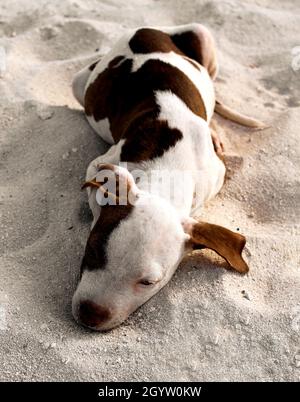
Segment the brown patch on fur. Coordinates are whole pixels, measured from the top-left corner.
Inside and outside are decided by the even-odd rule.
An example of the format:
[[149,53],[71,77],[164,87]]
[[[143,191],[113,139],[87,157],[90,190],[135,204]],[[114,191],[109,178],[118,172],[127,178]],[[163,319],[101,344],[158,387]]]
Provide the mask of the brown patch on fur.
[[[198,60],[202,60],[202,55],[200,58],[201,52],[201,47],[197,35],[190,31],[183,34],[171,36],[157,29],[143,28],[138,30],[129,42],[129,45],[134,54],[146,54],[156,52],[168,53],[172,51],[180,55],[197,69],[200,70],[199,66],[195,61],[202,63]],[[188,42],[191,36],[194,38],[193,43]],[[191,58],[190,53],[197,57]],[[192,48],[194,51],[190,52]]]
[[217,61],[214,41],[212,35],[206,31],[199,25],[198,29],[188,31],[177,34],[172,35],[171,38],[177,47],[186,55],[190,58],[196,60],[200,64],[206,68],[208,72],[212,79],[215,79],[217,71]]
[[186,55],[190,58],[195,60],[202,65],[203,65],[203,59],[201,41],[200,41],[198,36],[195,32],[191,31],[188,31],[177,34],[171,35],[171,39],[174,43],[176,46],[178,48]]
[[[206,120],[207,119],[205,107],[199,91],[188,77],[176,67],[155,59],[148,60],[135,72],[131,72],[132,60],[126,59],[118,66],[113,68],[108,66],[87,89],[85,97],[85,109],[87,115],[93,115],[96,121],[108,117],[113,138],[117,142],[122,138],[128,138],[123,147],[121,160],[133,161],[127,158],[134,154],[134,162],[151,159],[161,155],[183,137],[181,132],[168,127],[167,122],[158,121],[159,109],[154,96],[154,91],[161,90],[169,90],[180,98],[192,112]],[[130,142],[132,149],[128,151]],[[141,152],[140,157],[137,152]],[[114,66],[116,61],[114,58]]]
[[176,34],[170,35],[157,29],[145,28],[138,30],[129,42],[129,46],[134,53],[140,53],[145,54],[155,52],[160,52],[167,53],[172,51],[182,56],[190,62],[195,68],[199,69],[199,66],[192,61],[194,60],[206,68],[213,79],[215,78],[217,70],[217,65],[214,41],[210,33],[206,31],[199,25],[198,30],[197,28]]
[[167,53],[172,51],[179,54],[184,55],[181,51],[174,43],[169,35],[161,31],[156,29],[147,28],[143,28],[136,31],[136,32],[129,42],[129,46],[133,53],[140,54],[146,54],[156,52],[160,52]]
[[[190,35],[188,34],[186,38],[175,34],[175,40],[174,42],[173,37],[161,31],[156,29],[146,28],[142,28],[136,32],[129,42],[129,45],[133,53],[140,54],[146,54],[156,52],[168,53],[172,51],[180,55],[197,69],[200,70],[199,66],[194,60],[199,61],[195,56],[193,61],[189,56],[190,51],[189,50],[190,46],[196,46],[197,48],[194,52],[198,57],[198,52],[202,53],[201,52],[201,47],[199,50],[199,43],[195,40],[193,44],[186,43],[186,40],[188,40]],[[177,46],[176,40],[179,44]]]
[[[101,212],[97,222],[90,234],[86,245],[85,254],[82,262],[81,273],[84,270],[104,269],[107,261],[105,252],[108,239],[115,228],[120,224],[121,220],[126,219],[132,210],[133,206],[130,202],[129,192],[133,183],[130,182],[129,177],[120,174],[114,165],[107,163],[103,164],[99,164],[98,168],[99,172],[103,172],[102,178],[97,176],[83,185],[83,188],[89,187],[93,187],[101,190],[106,198],[110,198],[110,204],[101,206]],[[113,180],[115,185],[110,193],[105,186],[108,180]],[[120,188],[122,185],[122,192],[120,192]]]
[[112,60],[104,71],[98,75],[96,79],[88,88],[85,95],[85,111],[88,116],[93,115],[96,121],[98,121],[104,118],[109,117],[111,121],[118,113],[118,105],[114,104],[114,101],[117,101],[121,94],[118,94],[118,87],[122,82],[130,73],[132,65],[132,60],[125,60],[119,67],[113,67],[119,63],[122,56],[118,56]]
[[177,141],[181,140],[183,137],[182,133],[177,129],[171,129],[166,121],[148,118],[139,126],[128,133],[127,139],[122,148],[120,159],[122,161],[135,162],[139,162],[153,159],[160,156],[171,147],[175,145]]
[[101,208],[100,216],[92,230],[88,238],[81,267],[81,273],[85,270],[89,270],[104,269],[107,262],[106,249],[106,245],[111,234],[118,226],[122,220],[127,218],[132,211],[133,206],[129,204],[127,205],[106,205]]
[[[154,91],[170,91],[179,97],[193,113],[207,121],[207,116],[204,103],[199,92],[191,80],[180,69],[156,59],[147,60],[136,72],[131,72],[133,61],[122,56],[117,56],[110,62],[106,68],[87,89],[85,97],[85,111],[88,116],[92,115],[96,121],[108,118],[112,135],[116,143],[122,138],[126,140],[121,152],[121,160],[136,162],[152,159],[160,156],[182,138],[182,133],[178,130],[169,128],[167,122],[158,120],[159,108],[154,95]],[[180,55],[199,70],[199,65],[190,58],[194,58],[200,64],[202,60],[202,51],[199,37],[191,31],[171,36],[159,30],[147,28],[142,28],[136,32],[129,42],[129,46],[134,53],[143,54],[158,52],[163,52],[167,53],[172,51]]]

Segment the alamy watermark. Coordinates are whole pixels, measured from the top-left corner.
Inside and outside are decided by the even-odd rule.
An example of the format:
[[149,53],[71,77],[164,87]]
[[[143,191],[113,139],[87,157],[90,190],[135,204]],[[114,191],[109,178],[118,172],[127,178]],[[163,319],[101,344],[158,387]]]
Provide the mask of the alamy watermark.
[[300,70],[300,46],[295,46],[292,50],[291,52],[292,56],[291,66],[293,70],[293,71],[297,72],[296,71]]
[[7,329],[6,312],[6,308],[2,305],[0,303],[0,331],[5,331]]
[[291,324],[292,330],[296,332],[300,332],[300,306],[297,306],[292,309],[291,318]]
[[130,172],[127,169],[126,163],[123,163],[118,166],[104,164],[103,167],[99,166],[99,171],[94,179],[90,183],[91,186],[98,187],[96,194],[96,200],[100,206],[109,205],[134,205],[139,198],[141,203],[148,197],[139,197],[143,194],[148,194],[160,196],[176,205],[183,205],[192,202],[196,202],[196,200],[206,198],[203,192],[208,190],[200,187],[195,189],[196,175],[198,180],[205,173],[201,171],[181,170],[152,170],[146,172],[140,169],[135,169]]

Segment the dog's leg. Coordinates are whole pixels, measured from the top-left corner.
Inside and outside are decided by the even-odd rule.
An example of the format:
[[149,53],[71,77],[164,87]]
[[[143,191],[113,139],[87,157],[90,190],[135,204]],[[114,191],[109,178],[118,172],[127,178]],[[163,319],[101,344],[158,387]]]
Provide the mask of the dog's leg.
[[222,141],[217,131],[217,127],[214,121],[211,120],[210,123],[210,128],[211,136],[214,147],[216,153],[221,159],[223,158],[224,150],[224,146]]
[[258,120],[238,112],[231,108],[225,105],[218,101],[217,100],[215,107],[215,112],[227,119],[244,126],[261,130],[269,127],[268,125]]
[[84,99],[85,87],[89,77],[91,73],[97,64],[101,59],[99,58],[97,61],[82,69],[78,72],[76,74],[73,79],[72,84],[72,88],[73,94],[76,99],[81,105],[82,106],[84,106]]
[[72,88],[73,94],[76,99],[80,104],[82,106],[84,106],[84,94],[85,86],[89,77],[91,72],[89,69],[89,67],[85,67],[76,74],[73,79],[72,84]]
[[[167,28],[161,28],[161,30],[168,34],[176,46],[186,55],[190,58],[195,60],[207,69],[210,76],[213,80],[215,79],[218,71],[218,66],[216,54],[216,49],[214,40],[207,28],[200,24],[195,23],[191,24]],[[242,125],[249,127],[260,129],[264,129],[269,126],[258,120],[242,114],[227,106],[222,103],[217,101],[215,107],[215,111],[223,117]],[[214,144],[218,142],[217,140],[214,140]]]
[[211,78],[214,80],[218,71],[218,66],[216,54],[216,49],[214,40],[208,29],[202,25],[197,23],[194,23],[186,25],[179,26],[172,28],[173,27],[160,29],[168,34],[176,46],[188,57],[195,60],[207,69]]

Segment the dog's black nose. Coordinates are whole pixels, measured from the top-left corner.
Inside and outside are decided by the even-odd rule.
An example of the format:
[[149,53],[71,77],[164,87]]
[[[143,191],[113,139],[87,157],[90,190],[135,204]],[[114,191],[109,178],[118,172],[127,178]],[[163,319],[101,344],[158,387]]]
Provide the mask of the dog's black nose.
[[96,328],[102,324],[103,324],[108,321],[111,317],[111,313],[109,309],[105,307],[103,307],[91,301],[86,300],[81,302],[79,308],[79,321],[84,325],[91,328]]

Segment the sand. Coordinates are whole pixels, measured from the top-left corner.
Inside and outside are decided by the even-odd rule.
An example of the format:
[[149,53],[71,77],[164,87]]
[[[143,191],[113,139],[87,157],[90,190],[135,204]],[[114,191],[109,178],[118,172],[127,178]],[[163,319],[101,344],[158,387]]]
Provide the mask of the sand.
[[[300,377],[300,342],[299,203],[300,51],[300,6],[298,1],[260,0],[193,1],[149,0],[138,1],[52,0],[28,1],[2,0],[0,4],[0,67],[1,199],[0,338],[0,380],[53,381],[149,380],[156,381],[298,381]],[[108,333],[94,333],[81,328],[71,318],[71,302],[91,218],[85,193],[80,190],[88,163],[105,150],[106,146],[88,125],[80,107],[72,97],[70,85],[74,72],[106,51],[127,28],[144,25],[171,25],[187,23],[192,21],[204,23],[214,32],[219,51],[220,73],[216,85],[218,99],[271,125],[270,129],[256,132],[217,118],[226,148],[229,177],[220,194],[203,211],[203,218],[246,234],[248,242],[245,256],[250,266],[250,273],[243,276],[222,268],[225,264],[210,251],[202,251],[199,258],[185,260],[170,283],[120,327]]]

